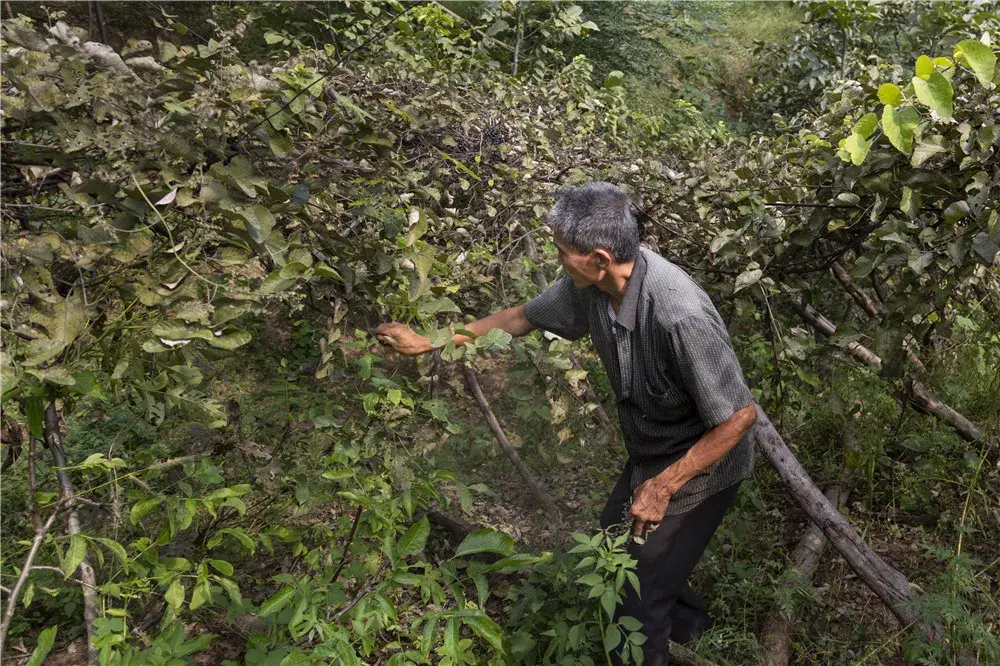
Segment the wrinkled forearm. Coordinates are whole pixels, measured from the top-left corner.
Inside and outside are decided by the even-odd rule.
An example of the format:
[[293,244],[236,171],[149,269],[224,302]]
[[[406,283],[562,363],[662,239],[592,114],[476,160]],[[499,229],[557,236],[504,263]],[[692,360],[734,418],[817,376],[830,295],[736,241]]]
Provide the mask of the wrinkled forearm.
[[737,411],[728,419],[703,435],[701,439],[679,460],[666,469],[657,477],[657,481],[663,484],[669,494],[675,493],[690,480],[701,473],[728,453],[755,423],[757,416],[756,405],[751,405]]

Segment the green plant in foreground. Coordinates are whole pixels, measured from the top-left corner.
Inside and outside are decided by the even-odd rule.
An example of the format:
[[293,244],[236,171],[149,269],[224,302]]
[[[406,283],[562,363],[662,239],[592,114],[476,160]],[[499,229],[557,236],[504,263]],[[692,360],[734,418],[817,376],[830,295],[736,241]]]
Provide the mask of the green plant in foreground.
[[629,585],[638,592],[638,579],[634,571],[636,562],[625,549],[629,536],[628,532],[614,538],[603,532],[590,536],[576,532],[572,537],[578,544],[566,555],[560,554],[533,570],[509,592],[512,654],[523,664],[574,664],[589,665],[610,663],[609,652],[619,649],[627,663],[630,658],[637,664],[642,664],[643,655],[640,647],[646,640],[638,620],[630,616],[616,617],[615,610]]

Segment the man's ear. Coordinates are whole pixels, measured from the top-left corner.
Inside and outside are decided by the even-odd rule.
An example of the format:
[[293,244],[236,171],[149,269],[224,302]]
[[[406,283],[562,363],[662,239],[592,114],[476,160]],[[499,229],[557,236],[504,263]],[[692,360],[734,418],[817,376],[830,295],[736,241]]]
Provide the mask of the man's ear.
[[598,267],[606,271],[614,262],[614,258],[608,250],[601,248],[596,248],[593,253]]

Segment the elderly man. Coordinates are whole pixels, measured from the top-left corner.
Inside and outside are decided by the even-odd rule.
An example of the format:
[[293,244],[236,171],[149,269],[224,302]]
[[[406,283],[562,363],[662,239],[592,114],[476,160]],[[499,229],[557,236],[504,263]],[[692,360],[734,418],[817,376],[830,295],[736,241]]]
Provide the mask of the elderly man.
[[[468,324],[465,328],[478,336],[498,327],[517,337],[539,328],[573,340],[589,334],[612,383],[629,459],[601,515],[602,528],[631,519],[635,537],[629,549],[636,558],[641,597],[629,591],[619,612],[641,620],[647,640],[643,647],[646,666],[667,665],[669,638],[686,643],[708,628],[710,620],[686,581],[753,465],[752,427],[757,413],[724,324],[708,295],[680,268],[640,245],[638,228],[627,195],[614,184],[595,182],[562,192],[548,217],[564,275],[536,299]],[[383,324],[375,331],[403,354],[419,354],[432,350],[428,340],[401,324]],[[460,345],[469,338],[456,333],[453,340]]]

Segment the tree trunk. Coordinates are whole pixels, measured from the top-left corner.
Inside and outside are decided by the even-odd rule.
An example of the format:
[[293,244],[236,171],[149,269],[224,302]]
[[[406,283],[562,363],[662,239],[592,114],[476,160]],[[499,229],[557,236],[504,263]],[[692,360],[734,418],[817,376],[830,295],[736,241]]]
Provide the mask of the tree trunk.
[[[792,585],[796,580],[807,584],[811,582],[826,546],[827,541],[820,527],[811,523],[790,555],[790,566],[786,575],[792,577],[781,584]],[[762,633],[763,638],[762,645],[765,651],[761,666],[788,666],[790,657],[791,637],[794,620],[784,618],[776,608],[769,614],[764,623]],[[828,502],[842,512],[846,506],[850,494],[857,479],[853,475],[828,489],[825,495]],[[841,436],[845,452],[858,450],[858,442],[848,421]]]
[[876,319],[880,319],[882,315],[880,308],[861,288],[854,284],[846,270],[838,263],[834,263],[831,269],[835,277],[859,306],[867,312],[869,316]]
[[102,44],[108,44],[108,36],[106,23],[104,19],[100,0],[95,0],[93,2],[96,14]]
[[[67,470],[67,462],[62,445],[58,416],[54,401],[46,407],[44,418],[44,434],[45,440],[52,454],[57,475],[68,509],[67,533],[71,536],[81,534],[81,527],[79,517],[75,504],[75,492]],[[84,607],[84,616],[87,634],[88,652],[88,664],[95,666],[98,662],[98,651],[94,644],[95,634],[95,620],[101,616],[96,595],[96,576],[88,558],[85,554],[78,569],[80,576]],[[66,571],[66,577],[72,576],[74,572]]]
[[756,435],[757,443],[797,502],[841,554],[852,568],[887,606],[905,627],[917,621],[917,615],[906,606],[914,598],[909,582],[904,575],[889,565],[866,544],[852,526],[818,488],[788,448],[764,411],[758,407],[758,419],[756,425]]
[[[904,385],[912,403],[925,412],[952,426],[966,440],[972,442],[982,441],[985,437],[984,432],[968,419],[936,398],[926,387],[910,376],[905,376]],[[836,326],[808,305],[799,305],[798,309],[804,320],[815,329],[827,336],[833,336],[836,332]],[[852,341],[842,346],[851,356],[860,362],[876,370],[880,370],[882,365],[880,357],[859,343]]]
[[516,468],[538,502],[554,519],[560,520],[559,512],[555,504],[544,488],[527,467],[508,439],[480,387],[475,371],[471,367],[464,365],[463,370],[468,387],[485,417],[495,437],[506,455]]

